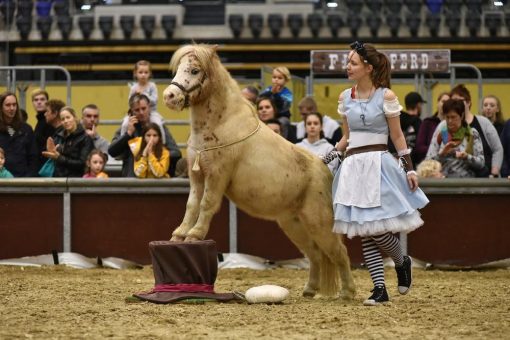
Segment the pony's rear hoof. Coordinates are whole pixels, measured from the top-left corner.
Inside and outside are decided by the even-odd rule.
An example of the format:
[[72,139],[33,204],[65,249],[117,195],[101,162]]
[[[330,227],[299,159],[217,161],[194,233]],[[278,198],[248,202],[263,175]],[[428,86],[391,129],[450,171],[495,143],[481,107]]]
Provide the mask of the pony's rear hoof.
[[356,293],[354,292],[356,291],[350,291],[342,290],[340,293],[339,297],[341,300],[350,301],[354,299]]
[[316,290],[309,288],[305,288],[302,293],[303,297],[309,298],[313,298],[316,294]]
[[200,241],[202,240],[194,236],[188,236],[183,240],[186,242],[191,242]]

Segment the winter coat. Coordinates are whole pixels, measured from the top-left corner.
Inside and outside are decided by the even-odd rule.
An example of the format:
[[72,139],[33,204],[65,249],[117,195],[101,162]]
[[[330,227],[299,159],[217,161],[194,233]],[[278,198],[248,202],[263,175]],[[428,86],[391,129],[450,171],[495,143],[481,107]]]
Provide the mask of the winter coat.
[[6,161],[4,165],[7,170],[15,177],[37,177],[39,168],[39,156],[32,128],[28,124],[24,123],[20,127],[11,137],[7,131],[0,131],[0,147],[4,149]]
[[82,177],[85,171],[86,161],[89,154],[94,148],[94,145],[92,140],[85,132],[81,124],[78,124],[77,129],[72,133],[66,136],[66,131],[62,128],[57,129],[55,136],[55,144],[59,144],[57,151],[60,153],[60,156],[56,159],[54,177]]

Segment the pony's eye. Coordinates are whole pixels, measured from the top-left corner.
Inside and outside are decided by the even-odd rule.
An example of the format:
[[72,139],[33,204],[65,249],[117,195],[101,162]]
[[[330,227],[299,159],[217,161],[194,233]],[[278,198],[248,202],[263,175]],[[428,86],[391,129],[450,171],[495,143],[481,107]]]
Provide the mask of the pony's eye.
[[191,74],[194,75],[196,75],[201,71],[197,68],[195,68],[191,70]]

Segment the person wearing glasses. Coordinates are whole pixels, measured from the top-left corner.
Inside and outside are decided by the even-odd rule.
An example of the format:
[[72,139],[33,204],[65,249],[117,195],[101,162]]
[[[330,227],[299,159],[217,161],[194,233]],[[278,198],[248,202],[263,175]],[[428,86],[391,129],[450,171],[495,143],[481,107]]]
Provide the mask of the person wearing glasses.
[[[389,302],[389,297],[386,288],[381,250],[393,259],[398,279],[398,290],[400,294],[408,294],[412,281],[411,273],[412,259],[408,256],[403,254],[399,240],[394,234],[401,232],[407,233],[419,227],[424,223],[418,210],[428,204],[428,199],[418,186],[418,178],[413,166],[403,133],[401,129],[399,116],[402,108],[394,92],[390,90],[390,63],[386,56],[375,49],[372,45],[355,42],[348,56],[347,69],[348,78],[353,81],[355,85],[339,94],[338,110],[343,122],[343,137],[336,146],[337,151],[344,152],[344,159],[333,180],[333,199],[335,219],[334,232],[345,234],[350,238],[361,237],[363,255],[374,285],[371,296],[364,301],[364,305],[372,306]],[[399,157],[398,161],[388,150],[388,137],[391,138]]]

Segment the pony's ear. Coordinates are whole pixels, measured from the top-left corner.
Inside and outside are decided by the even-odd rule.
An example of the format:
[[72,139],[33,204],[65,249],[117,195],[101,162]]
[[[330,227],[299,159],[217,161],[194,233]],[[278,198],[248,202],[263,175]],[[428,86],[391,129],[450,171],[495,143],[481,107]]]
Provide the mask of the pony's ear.
[[210,48],[212,48],[214,52],[218,52],[217,51],[219,47],[219,45],[217,44],[214,45]]

